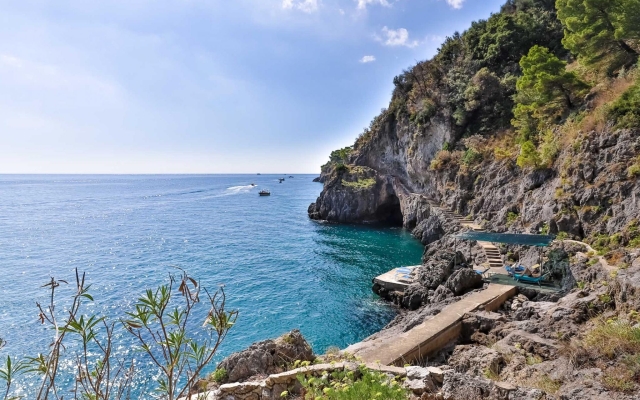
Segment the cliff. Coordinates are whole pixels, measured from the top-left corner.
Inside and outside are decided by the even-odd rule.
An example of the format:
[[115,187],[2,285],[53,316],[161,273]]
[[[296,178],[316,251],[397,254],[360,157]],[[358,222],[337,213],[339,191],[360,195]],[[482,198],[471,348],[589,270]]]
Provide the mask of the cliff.
[[[573,61],[561,43],[563,29],[557,18],[553,1],[508,1],[501,12],[484,21],[477,22],[466,32],[447,38],[434,58],[417,64],[394,78],[395,89],[389,105],[358,138],[353,146],[334,152],[322,170],[323,192],[309,208],[310,218],[338,222],[377,222],[404,226],[426,245],[458,228],[432,206],[437,205],[474,220],[477,224],[497,232],[544,232],[589,242],[598,250],[613,250],[631,243],[638,245],[637,219],[639,215],[640,135],[640,93],[637,68],[621,69],[613,76],[602,76],[592,71],[583,73],[585,81],[572,72],[563,72],[582,85],[572,96],[571,107],[557,105],[561,98],[548,97],[555,104],[552,110],[522,102],[524,90],[515,88],[524,78],[518,60],[525,59],[532,45],[544,44],[546,57],[561,65],[572,62],[567,70],[585,69]],[[522,106],[533,107],[535,113],[550,115],[532,129],[524,129],[513,112]],[[361,179],[373,179],[375,184],[353,186]]]
[[[374,286],[375,293],[407,310],[384,329],[353,348],[366,348],[371,340],[399,335],[477,288],[473,271],[458,266],[483,264],[485,255],[477,243],[464,249],[454,248],[453,232],[479,226],[493,232],[543,233],[557,235],[555,245],[544,252],[542,265],[562,291],[546,296],[527,287],[495,315],[471,314],[464,316],[462,337],[422,364],[442,367],[445,378],[433,398],[562,398],[567,399],[636,398],[640,380],[640,340],[630,338],[640,333],[637,315],[640,259],[640,77],[636,63],[640,45],[636,36],[617,39],[631,50],[622,55],[619,48],[601,49],[597,60],[574,45],[578,28],[567,15],[592,12],[589,7],[569,9],[568,2],[546,0],[509,0],[500,13],[473,24],[469,31],[447,38],[434,58],[416,64],[396,77],[391,102],[349,148],[342,149],[322,169],[323,192],[309,208],[309,217],[335,222],[383,223],[404,227],[425,245],[423,263],[414,274],[414,282],[402,294]],[[515,245],[498,248],[504,261],[534,265],[537,251]],[[593,32],[608,36],[613,44],[616,36],[599,25],[578,39],[591,41]],[[495,395],[495,386],[512,388],[509,395]],[[524,387],[539,391],[518,397],[514,391]],[[469,279],[457,283],[463,271]],[[631,3],[617,2],[621,10]],[[368,178],[369,185],[354,185]],[[563,45],[578,53],[571,55]]]

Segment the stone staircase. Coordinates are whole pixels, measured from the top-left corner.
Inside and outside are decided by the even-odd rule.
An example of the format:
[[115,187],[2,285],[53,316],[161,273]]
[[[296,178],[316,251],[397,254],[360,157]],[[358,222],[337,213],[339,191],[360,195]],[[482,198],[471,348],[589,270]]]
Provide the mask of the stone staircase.
[[[444,216],[455,221],[464,227],[477,231],[484,231],[483,228],[473,222],[470,218],[462,216],[450,210],[443,207],[433,200],[428,200],[428,202],[432,208],[439,210]],[[502,268],[504,265],[500,251],[496,246],[489,242],[477,242],[483,249],[488,261],[489,267],[494,268]]]
[[475,231],[484,231],[484,229],[471,220],[469,217],[464,217],[442,206],[433,200],[427,200],[430,206],[435,209],[439,211],[448,218],[453,220],[462,226],[471,229]]
[[502,268],[504,265],[500,251],[496,246],[489,242],[479,241],[478,243],[482,248],[487,258],[488,263],[490,268]]

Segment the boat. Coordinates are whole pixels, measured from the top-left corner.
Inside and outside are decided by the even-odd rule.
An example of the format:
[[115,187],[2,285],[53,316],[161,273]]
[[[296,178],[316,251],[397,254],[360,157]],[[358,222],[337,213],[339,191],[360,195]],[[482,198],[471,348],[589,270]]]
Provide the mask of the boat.
[[261,173],[257,173],[257,175],[261,175]]
[[286,178],[279,178],[279,183],[282,183],[285,179]]
[[259,196],[270,196],[270,191],[268,190],[262,190],[259,192]]
[[289,176],[289,178],[294,178],[294,176]]
[[256,185],[257,184],[251,183],[250,186],[255,187]]

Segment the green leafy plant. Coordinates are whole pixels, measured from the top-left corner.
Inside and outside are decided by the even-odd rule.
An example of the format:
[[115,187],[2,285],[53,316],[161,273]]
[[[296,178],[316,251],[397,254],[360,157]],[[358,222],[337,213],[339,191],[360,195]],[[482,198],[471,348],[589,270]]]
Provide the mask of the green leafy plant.
[[220,383],[224,382],[228,378],[228,374],[226,369],[224,368],[218,368],[212,373],[211,378],[214,382]]
[[[237,318],[237,311],[225,311],[226,297],[222,287],[212,295],[205,289],[203,294],[197,281],[183,272],[179,279],[170,275],[170,283],[153,290],[149,289],[137,301],[134,305],[135,310],[127,313],[127,318],[123,323],[127,331],[138,340],[140,348],[148,354],[160,375],[157,379],[158,391],[169,400],[191,395],[192,390],[204,367],[210,362]],[[208,308],[208,313],[203,325],[203,332],[197,336],[188,330],[190,321],[196,309],[204,305]],[[205,302],[201,302],[201,294],[206,295]]]
[[308,400],[324,399],[335,400],[357,400],[364,399],[397,400],[406,400],[410,397],[407,389],[403,388],[397,380],[389,377],[384,373],[371,370],[361,365],[357,371],[335,371],[330,374],[326,374],[321,377],[311,377],[300,374],[298,379],[302,386],[303,390],[303,399]]
[[[126,321],[108,322],[105,317],[85,313],[85,301],[94,301],[89,293],[90,285],[85,284],[85,275],[76,272],[76,289],[70,305],[61,313],[56,310],[56,293],[59,287],[68,282],[52,278],[45,286],[49,291],[49,305],[37,304],[40,321],[53,329],[54,337],[48,352],[17,363],[9,357],[0,370],[0,380],[6,384],[5,399],[11,399],[10,390],[17,374],[34,373],[39,381],[27,398],[39,400],[68,397],[90,400],[116,400],[129,398],[134,376],[143,371],[137,371],[131,354],[121,357],[114,355],[113,340],[120,329],[130,333],[139,341],[138,350],[145,354],[157,369],[147,368],[144,374],[157,374],[155,394],[163,399],[172,400],[193,394],[202,369],[210,362],[237,317],[237,311],[227,311],[225,307],[226,295],[221,287],[212,295],[184,271],[177,277],[170,275],[168,284],[146,292],[135,304],[135,311],[129,313]],[[73,365],[75,376],[71,386],[59,375],[60,365]],[[207,314],[201,329],[195,328],[196,321],[191,321],[198,313]],[[206,301],[201,299],[203,293]]]
[[[5,400],[16,400],[21,398],[18,396],[11,396],[10,394],[12,385],[16,376],[22,372],[28,369],[28,364],[24,362],[17,362],[12,360],[10,356],[7,356],[6,362],[4,366],[0,368],[0,381],[5,381],[5,390],[3,398]],[[0,348],[4,346],[5,341],[0,341]]]

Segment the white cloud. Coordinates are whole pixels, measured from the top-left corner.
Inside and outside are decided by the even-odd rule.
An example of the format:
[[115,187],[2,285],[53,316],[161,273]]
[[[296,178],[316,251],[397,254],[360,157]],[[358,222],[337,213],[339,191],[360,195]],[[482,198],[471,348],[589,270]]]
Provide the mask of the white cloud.
[[384,45],[389,46],[400,46],[413,47],[418,46],[419,42],[415,40],[413,41],[409,41],[409,32],[404,28],[400,28],[396,30],[390,29],[386,26],[383,26],[382,32],[384,37],[378,40],[383,42]]
[[282,0],[282,9],[296,9],[306,13],[312,13],[318,10],[320,4],[320,0]]
[[463,4],[465,0],[446,0],[446,1],[449,5],[455,9],[461,9]]
[[368,63],[372,62],[376,60],[375,56],[369,55],[367,55],[363,57],[362,58],[360,61],[362,63]]
[[[372,4],[379,4],[386,7],[390,7],[391,5],[388,0],[355,0],[357,3],[357,8],[362,10],[366,9],[367,5]],[[461,0],[446,0],[449,1],[463,1]]]

